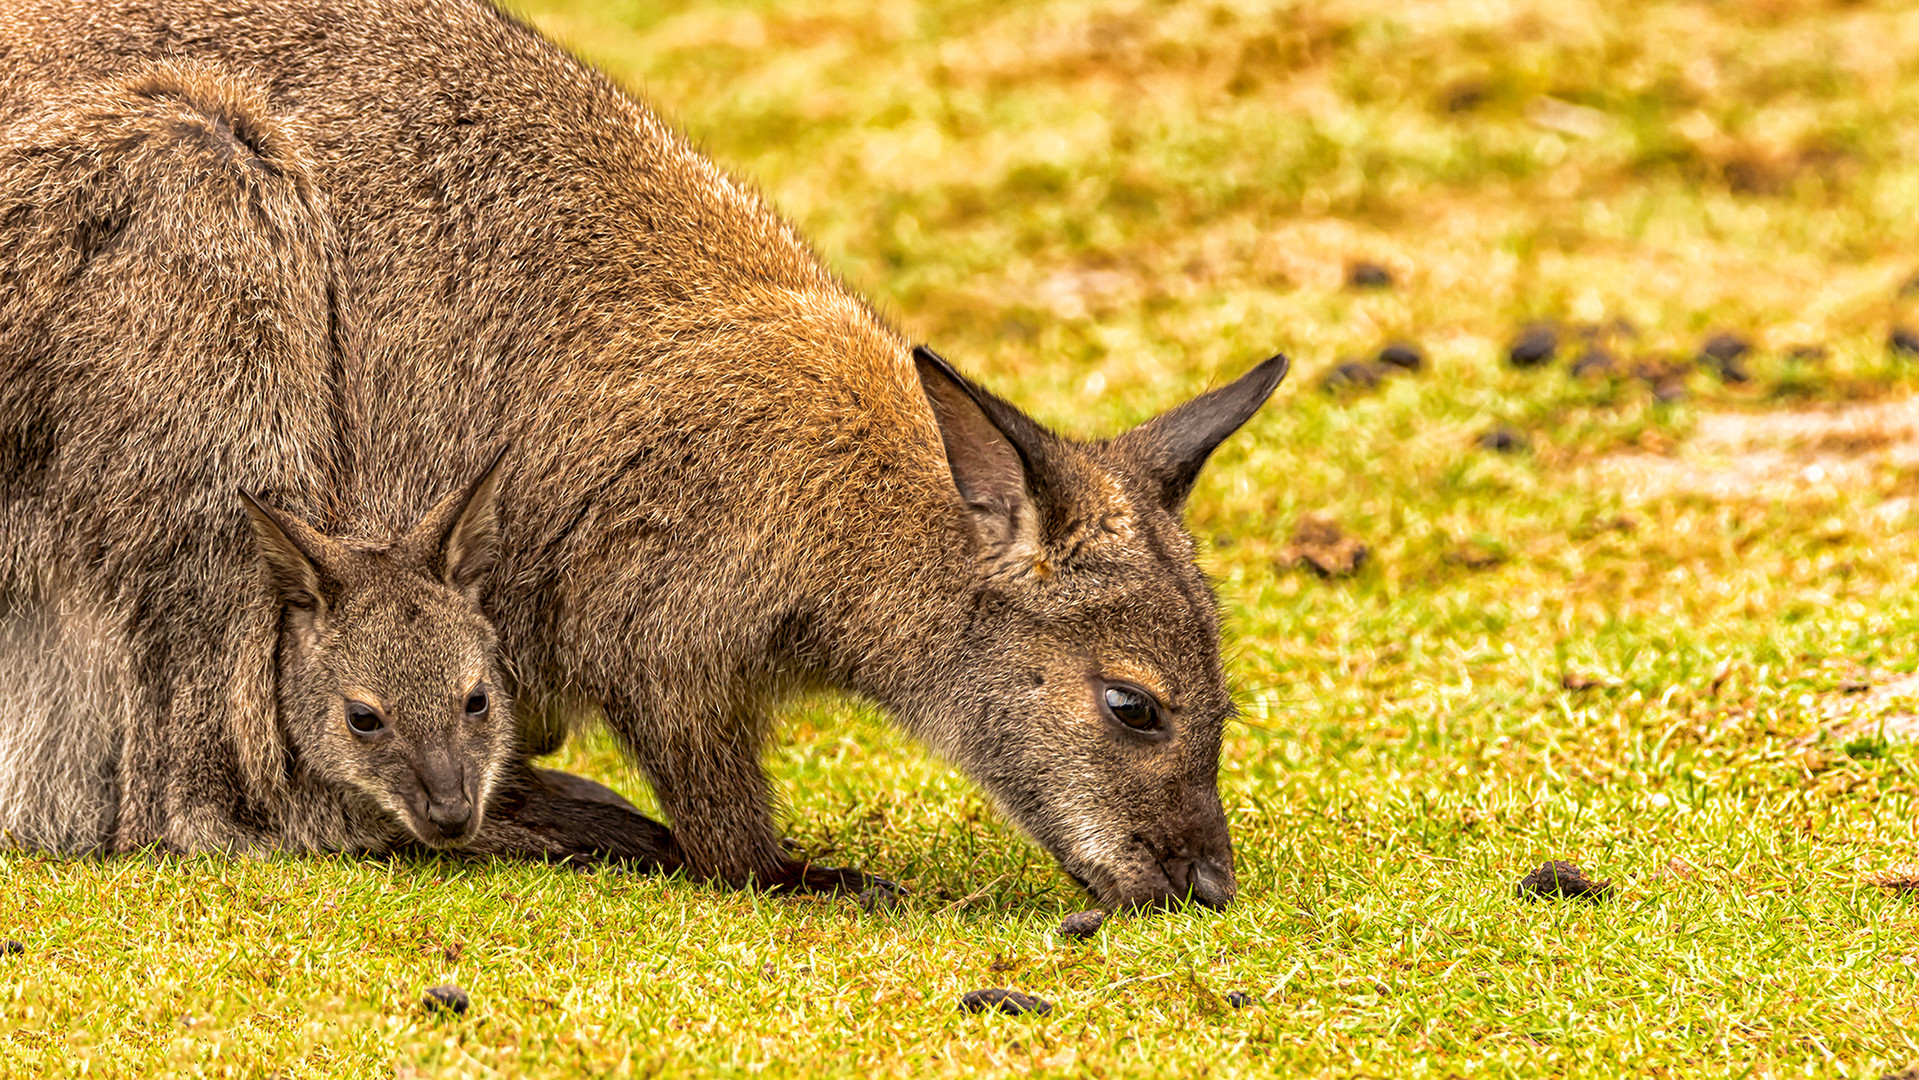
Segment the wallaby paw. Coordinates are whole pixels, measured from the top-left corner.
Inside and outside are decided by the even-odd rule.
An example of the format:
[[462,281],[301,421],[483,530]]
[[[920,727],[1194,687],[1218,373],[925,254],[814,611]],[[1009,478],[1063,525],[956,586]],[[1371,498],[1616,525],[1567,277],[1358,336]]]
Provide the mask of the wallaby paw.
[[897,896],[904,895],[904,890],[897,884],[852,868],[831,867],[795,860],[787,865],[784,879],[771,885],[767,891],[797,893],[858,894],[877,889]]

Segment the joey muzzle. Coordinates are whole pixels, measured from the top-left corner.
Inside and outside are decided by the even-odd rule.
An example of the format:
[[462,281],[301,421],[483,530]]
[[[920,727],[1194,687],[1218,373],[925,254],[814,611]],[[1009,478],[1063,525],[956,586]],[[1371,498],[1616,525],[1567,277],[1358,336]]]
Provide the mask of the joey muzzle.
[[431,766],[419,770],[420,778],[419,793],[410,805],[416,831],[426,843],[436,845],[460,843],[476,830],[476,803],[467,790],[464,767],[447,762],[438,762],[436,767]]

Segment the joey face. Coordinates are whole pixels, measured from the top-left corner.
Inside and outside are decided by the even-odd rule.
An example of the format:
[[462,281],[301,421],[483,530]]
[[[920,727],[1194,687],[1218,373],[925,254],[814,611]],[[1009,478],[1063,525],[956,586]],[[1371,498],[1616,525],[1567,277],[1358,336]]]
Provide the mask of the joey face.
[[1063,869],[1109,907],[1190,901],[1223,908],[1236,893],[1231,842],[1216,786],[1223,727],[1235,712],[1219,660],[1217,610],[1180,520],[1185,496],[1207,454],[1256,410],[1284,374],[1284,358],[1275,358],[1244,378],[1105,443],[1078,444],[1053,435],[924,353],[918,360],[961,497],[970,516],[979,575],[964,643],[942,666],[964,677],[947,683],[948,700],[924,704],[925,731],[987,790],[1007,815],[1055,855]]
[[359,580],[340,596],[321,624],[294,635],[292,656],[283,657],[290,679],[285,727],[298,759],[327,782],[359,791],[386,810],[420,841],[435,846],[461,843],[481,827],[487,797],[512,751],[511,706],[502,688],[494,629],[464,595],[409,569],[387,554],[363,555]]
[[424,844],[439,846],[461,843],[479,830],[492,787],[512,759],[514,728],[495,633],[479,607],[479,587],[497,552],[495,497],[499,456],[465,489],[447,497],[398,543],[380,549],[349,546],[247,496],[262,562],[284,606],[280,646],[282,732],[295,760],[321,782],[365,796]]

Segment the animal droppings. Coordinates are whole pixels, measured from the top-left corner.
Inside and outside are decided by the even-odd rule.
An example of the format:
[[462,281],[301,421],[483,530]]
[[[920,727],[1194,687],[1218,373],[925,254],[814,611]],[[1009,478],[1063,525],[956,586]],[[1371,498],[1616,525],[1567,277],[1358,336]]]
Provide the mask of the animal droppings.
[[1611,881],[1595,881],[1589,878],[1573,863],[1556,860],[1546,863],[1520,880],[1516,887],[1517,896],[1528,900],[1550,899],[1577,899],[1595,901],[1606,899],[1613,893]]
[[1348,264],[1346,280],[1348,287],[1358,289],[1390,288],[1394,282],[1391,272],[1379,264],[1363,261]]
[[1423,352],[1415,345],[1405,342],[1394,342],[1382,347],[1376,358],[1378,363],[1409,371],[1418,371],[1423,368],[1425,360]]
[[1729,333],[1720,333],[1712,336],[1703,344],[1697,358],[1699,366],[1714,373],[1723,383],[1738,384],[1749,381],[1750,377],[1740,360],[1753,350],[1748,340],[1738,335]]
[[423,999],[423,1004],[429,1013],[463,1014],[469,1009],[470,999],[467,993],[456,985],[448,983],[431,987],[426,990]]
[[0,955],[17,955],[24,952],[24,946],[21,942],[11,939],[0,941]]
[[1051,1010],[1052,1004],[1044,1000],[1018,991],[1001,988],[988,988],[965,993],[960,1000],[960,1009],[965,1012],[980,1013],[996,1010],[1010,1015],[1033,1014],[1043,1014]]
[[1888,348],[1894,355],[1908,358],[1919,355],[1919,333],[1904,327],[1895,327],[1888,337]]
[[1618,366],[1612,354],[1604,346],[1595,345],[1587,348],[1575,361],[1570,369],[1572,375],[1578,378],[1600,378],[1612,375]]
[[1688,391],[1683,376],[1668,376],[1657,381],[1653,388],[1653,396],[1655,401],[1662,404],[1672,404],[1682,402],[1688,398]]
[[1712,336],[1701,347],[1700,356],[1715,361],[1727,361],[1740,359],[1752,351],[1752,346],[1748,340],[1736,334],[1722,332]]
[[1235,1009],[1243,1008],[1253,1003],[1253,999],[1251,995],[1243,991],[1228,991],[1223,997],[1226,1003],[1231,1007]]
[[1348,361],[1338,364],[1320,377],[1320,388],[1328,393],[1369,390],[1378,386],[1383,379],[1397,369],[1379,363]]
[[1090,937],[1097,933],[1106,918],[1106,913],[1098,908],[1068,915],[1059,925],[1056,932],[1060,937],[1079,938]]
[[1509,346],[1508,357],[1511,366],[1524,369],[1537,367],[1552,361],[1558,347],[1558,333],[1552,326],[1536,324],[1522,330]]
[[874,886],[859,893],[856,898],[857,903],[869,915],[882,914],[893,910],[901,905],[902,899],[896,890],[882,886]]
[[1801,362],[1821,362],[1828,358],[1830,352],[1826,346],[1819,344],[1799,344],[1789,348],[1785,354],[1788,359]]
[[1500,453],[1511,453],[1526,449],[1528,442],[1524,435],[1504,426],[1499,426],[1486,431],[1477,437],[1476,444],[1483,449]]
[[1319,515],[1308,514],[1302,517],[1296,526],[1289,546],[1282,554],[1282,561],[1288,565],[1308,567],[1323,578],[1351,576],[1363,565],[1370,551],[1365,544],[1345,534],[1336,522]]

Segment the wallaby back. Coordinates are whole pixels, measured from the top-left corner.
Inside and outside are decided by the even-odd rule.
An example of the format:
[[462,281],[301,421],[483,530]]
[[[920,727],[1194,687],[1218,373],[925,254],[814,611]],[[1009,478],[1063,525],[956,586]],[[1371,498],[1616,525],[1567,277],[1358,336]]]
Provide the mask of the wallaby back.
[[0,69],[0,357],[0,710],[14,719],[0,738],[0,830],[20,843],[66,850],[165,842],[183,846],[248,847],[247,792],[283,793],[282,754],[273,712],[273,610],[254,578],[247,527],[232,492],[242,484],[318,521],[331,517],[319,493],[338,490],[341,419],[336,413],[341,353],[353,347],[350,318],[333,303],[338,240],[299,144],[268,113],[260,84],[198,61],[139,62],[44,93],[10,57]]
[[602,715],[650,780],[672,820],[674,857],[693,870],[731,883],[832,888],[862,879],[805,865],[781,850],[759,761],[772,708],[796,692],[831,685],[870,697],[963,767],[1074,876],[1109,903],[1231,899],[1236,886],[1215,778],[1222,727],[1233,709],[1219,663],[1214,605],[1178,519],[1187,489],[1212,448],[1258,407],[1285,371],[1277,358],[1235,383],[1109,442],[1081,443],[1057,436],[907,342],[827,271],[785,222],[612,83],[482,0],[288,0],[239,8],[212,0],[28,0],[0,18],[0,65],[52,80],[97,78],[157,55],[190,55],[261,73],[313,158],[343,238],[345,302],[375,334],[345,361],[342,394],[357,528],[373,535],[412,520],[474,463],[480,438],[507,437],[523,449],[502,479],[502,556],[486,587],[532,750],[552,746],[576,718]]

